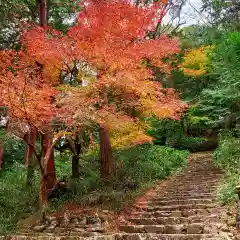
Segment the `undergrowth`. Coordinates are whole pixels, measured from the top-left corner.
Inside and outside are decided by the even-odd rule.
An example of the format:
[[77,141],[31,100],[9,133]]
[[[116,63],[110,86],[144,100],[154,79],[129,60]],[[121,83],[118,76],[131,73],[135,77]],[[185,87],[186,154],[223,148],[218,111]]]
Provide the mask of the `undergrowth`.
[[16,228],[18,220],[26,217],[35,212],[37,208],[39,187],[38,182],[36,177],[31,188],[26,188],[26,168],[22,165],[16,162],[9,171],[3,172],[0,178],[0,233],[13,232]]
[[[100,179],[98,151],[86,153],[81,159],[80,163],[81,175],[76,182],[69,181],[69,191],[60,195],[50,201],[49,207],[49,211],[56,211],[66,203],[75,204],[82,206],[96,206],[117,211],[130,202],[159,179],[163,179],[173,172],[177,171],[186,165],[189,152],[185,151],[180,151],[170,148],[148,144],[140,145],[124,150],[114,152],[114,157],[116,166],[112,180],[109,182],[104,182]],[[0,205],[0,233],[12,233],[16,230],[17,223],[20,219],[25,218],[36,212],[38,209],[39,179],[37,171],[35,173],[32,189],[26,189],[26,168],[21,164],[16,162],[11,168],[4,172],[0,178],[0,190],[1,194]],[[56,163],[56,170],[58,179],[65,178],[70,178],[71,172],[70,154],[66,153],[61,157],[57,154],[55,155]]]
[[172,173],[180,169],[186,165],[189,152],[187,151],[179,151],[168,147],[156,146],[149,144],[144,144],[133,147],[129,149],[114,152],[115,165],[116,166],[114,175],[111,182],[102,182],[100,178],[98,159],[98,152],[93,153],[89,153],[83,158],[81,163],[82,175],[75,185],[72,186],[72,191],[51,202],[51,210],[56,210],[63,203],[67,201],[76,204],[81,204],[82,206],[99,205],[106,208],[114,210],[119,210],[134,199],[137,196],[159,179],[163,179]]
[[230,135],[224,136],[221,139],[218,147],[214,154],[214,159],[215,165],[224,171],[225,173],[218,190],[218,198],[221,203],[226,204],[230,204],[234,203],[237,199],[238,197],[236,193],[236,186],[240,184],[240,171],[239,167],[240,163],[240,138],[233,137],[230,133]]

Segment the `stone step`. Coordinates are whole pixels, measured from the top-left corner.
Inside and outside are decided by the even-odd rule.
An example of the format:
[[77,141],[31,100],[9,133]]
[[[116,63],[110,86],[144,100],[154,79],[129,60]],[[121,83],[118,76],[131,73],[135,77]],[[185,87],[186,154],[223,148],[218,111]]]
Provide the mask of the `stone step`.
[[[103,233],[95,232],[80,230],[75,231],[74,229],[67,229],[67,227],[64,231],[58,232],[56,233],[55,231],[49,232],[27,232],[29,231],[23,232],[25,231],[19,232],[18,231],[17,236],[27,236],[29,237],[36,236],[40,238],[41,237],[49,237],[49,240],[51,236],[63,236],[82,237],[86,238],[98,236],[103,235]],[[10,238],[6,240],[15,240]]]
[[200,171],[200,172],[189,169],[186,170],[182,172],[177,175],[174,176],[177,177],[182,177],[183,179],[192,178],[194,176],[201,178],[207,178],[211,177],[218,178],[223,176],[223,174],[218,172],[210,171]]
[[[102,238],[101,240],[211,240],[211,238],[214,236],[210,234],[130,234],[132,235],[128,234],[127,235],[117,236],[117,238],[109,239]],[[96,240],[100,240],[101,239],[98,239]],[[216,240],[216,239],[217,238],[213,239]]]
[[211,185],[207,186],[199,185],[186,185],[188,184],[181,186],[182,185],[172,184],[174,185],[170,185],[164,190],[167,192],[174,192],[174,190],[179,190],[177,191],[182,190],[183,192],[183,190],[187,191],[186,190],[190,191],[189,190],[195,191],[193,190],[197,191],[202,190],[204,192],[214,191],[218,186],[219,185]]
[[185,187],[198,188],[202,187],[201,188],[217,187],[218,185],[217,183],[213,183],[199,182],[192,182],[180,183],[174,182],[176,183],[170,183],[168,186],[168,188],[175,187],[181,188]]
[[223,174],[219,174],[219,173],[204,171],[206,172],[202,171],[201,172],[187,171],[189,172],[184,172],[180,174],[182,175],[178,175],[176,176],[183,179],[181,180],[193,180],[193,181],[206,179],[210,179],[214,180],[219,179],[223,177]]
[[156,205],[161,206],[166,206],[180,204],[210,204],[215,202],[214,200],[210,198],[206,199],[201,198],[197,199],[191,199],[185,198],[187,199],[177,200],[179,199],[167,200],[159,200],[155,199],[155,200],[146,201],[138,202],[137,205],[144,205],[146,206],[148,204],[150,206]]
[[214,208],[218,205],[214,204],[175,204],[177,205],[165,206],[137,206],[134,208],[139,209],[140,209],[144,211],[152,212],[157,211],[174,211],[178,210],[195,209],[203,209]]
[[[193,224],[184,224],[164,225],[121,225],[119,229],[124,232],[129,233],[148,233],[167,234],[208,234],[210,233],[212,228],[209,223],[207,226],[203,223],[195,223]],[[224,224],[214,223],[214,228],[220,228]]]
[[176,184],[180,186],[188,184],[186,185],[203,185],[207,186],[212,185],[218,185],[218,181],[220,180],[212,179],[208,180],[210,179],[205,180],[207,179],[194,179],[190,180],[186,179],[182,179],[182,181],[179,177],[179,179],[175,179],[173,180],[168,184],[172,185],[170,184]]
[[206,176],[198,175],[176,175],[176,176],[170,179],[169,178],[169,183],[176,182],[179,180],[182,181],[178,183],[184,182],[182,183],[187,182],[187,183],[194,182],[192,183],[202,182],[207,181],[205,180],[212,182],[210,181],[215,182],[220,179],[221,179],[222,175],[220,176],[210,175]]
[[[199,167],[195,167],[193,168],[189,168],[182,172],[182,174],[185,173],[185,174],[189,174],[190,176],[195,174],[196,175],[202,175],[206,174],[206,176],[216,175],[220,175],[219,176],[223,174],[217,170],[213,169],[204,169],[207,167],[200,169],[197,168]],[[209,166],[208,168],[210,168]]]
[[207,189],[201,190],[203,189],[195,190],[186,190],[182,191],[177,189],[175,191],[173,190],[167,190],[162,193],[165,195],[171,196],[178,195],[188,195],[192,196],[193,194],[193,196],[199,193],[200,191],[203,194],[211,194],[215,193],[215,197],[216,195],[216,193],[217,189],[213,189],[211,190]]
[[213,193],[203,194],[196,193],[191,195],[187,194],[180,194],[166,195],[166,197],[164,193],[164,195],[159,192],[154,192],[152,193],[151,194],[151,200],[155,200],[159,201],[164,200],[175,200],[192,199],[201,199],[208,198],[206,199],[212,198],[213,200],[216,196]]
[[207,240],[216,239],[217,238],[213,238],[213,235],[207,234],[156,234],[152,233],[150,234],[142,233],[144,234],[134,233],[133,234],[127,233],[129,234],[123,233],[117,233],[119,234],[114,234],[104,235],[86,238],[87,237],[75,236],[68,236],[70,235],[62,236],[57,236],[53,235],[45,236],[34,236],[36,235],[28,236],[23,236],[13,235],[12,238],[8,238],[8,240],[12,239],[13,240]]
[[[198,178],[194,177],[190,178],[185,178],[187,179],[180,177],[182,178],[178,177],[180,178],[176,178],[170,181],[168,185],[176,184],[179,185],[193,185],[204,184],[208,186],[210,183],[210,185],[213,184],[218,184],[220,177],[218,180],[216,177],[208,178],[209,179],[203,178]],[[209,180],[209,184],[208,182]]]
[[166,194],[173,194],[171,193],[175,194],[177,193],[181,194],[181,193],[183,194],[188,193],[190,192],[194,194],[195,192],[195,194],[199,192],[204,193],[212,193],[216,192],[217,188],[193,188],[189,187],[181,188],[175,187],[175,191],[173,187],[167,189],[163,192]]
[[211,215],[207,216],[199,215],[195,215],[197,216],[183,217],[167,217],[149,218],[142,218],[138,217],[134,218],[127,218],[127,221],[133,223],[137,225],[145,225],[168,224],[182,224],[199,223],[203,222],[206,223],[213,222],[217,222],[220,220],[221,216],[217,215]]
[[[170,180],[169,179],[169,184],[175,183],[180,184],[185,184],[183,183],[192,184],[196,184],[200,183],[205,184],[203,183],[208,184],[208,182],[205,181],[209,181],[209,183],[213,183],[217,183],[219,179],[214,176],[206,178],[206,177],[187,176],[186,177],[180,176],[178,177],[176,177]],[[180,179],[180,183],[179,181]]]
[[223,214],[225,209],[219,208],[212,208],[208,209],[187,209],[179,211],[180,210],[172,211],[159,211],[149,212],[133,211],[131,214],[132,217],[138,217],[149,218],[153,217],[157,218],[162,217],[187,217],[199,215],[204,216],[213,215],[211,214],[221,215]]

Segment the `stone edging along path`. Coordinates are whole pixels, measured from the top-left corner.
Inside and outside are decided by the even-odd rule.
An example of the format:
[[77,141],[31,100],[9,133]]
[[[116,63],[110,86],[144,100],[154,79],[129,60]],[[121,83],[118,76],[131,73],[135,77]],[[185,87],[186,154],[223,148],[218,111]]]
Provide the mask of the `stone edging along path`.
[[222,172],[213,166],[211,153],[203,153],[199,154],[192,154],[187,168],[180,173],[173,176],[162,182],[137,200],[131,209],[116,220],[118,226],[118,230],[109,230],[107,226],[108,221],[107,216],[103,214],[90,216],[83,215],[67,216],[60,219],[53,217],[47,219],[47,223],[35,225],[30,231],[19,233],[18,235],[6,237],[5,239],[34,239],[47,240],[51,239],[66,240],[79,240],[83,239],[102,240],[198,240],[202,239],[211,240],[236,240],[240,239],[234,227],[234,217],[226,207],[220,206],[216,201],[216,188],[219,181],[222,176]]

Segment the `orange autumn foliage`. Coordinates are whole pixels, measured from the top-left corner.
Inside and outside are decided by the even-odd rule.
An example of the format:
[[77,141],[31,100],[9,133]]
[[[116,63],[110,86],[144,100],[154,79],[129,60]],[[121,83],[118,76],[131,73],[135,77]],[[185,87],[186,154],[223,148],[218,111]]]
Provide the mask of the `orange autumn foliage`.
[[[155,25],[159,16],[154,5],[148,8],[140,8],[131,4],[127,1],[108,1],[107,3],[91,4],[85,6],[85,11],[79,14],[78,24],[69,30],[69,37],[75,41],[75,51],[79,53],[79,59],[84,59],[97,73],[96,79],[90,83],[88,87],[73,89],[69,89],[69,94],[62,100],[65,117],[70,118],[73,124],[80,124],[87,111],[89,119],[102,125],[110,131],[112,138],[112,144],[118,146],[128,145],[150,141],[152,139],[144,133],[148,126],[142,121],[143,117],[156,116],[160,118],[167,117],[174,118],[178,118],[186,106],[178,98],[172,89],[164,90],[159,83],[152,81],[153,77],[152,73],[143,62],[147,59],[153,64],[159,66],[165,72],[169,71],[169,66],[163,63],[162,58],[173,54],[179,51],[177,40],[163,36],[158,39],[147,39],[147,34]],[[86,105],[82,108],[78,107]]]
[[[163,63],[162,58],[179,52],[178,41],[164,36],[157,39],[148,39],[147,35],[163,17],[165,3],[160,1],[146,7],[133,5],[130,1],[123,0],[118,1],[112,0],[108,1],[92,1],[85,5],[79,15],[77,24],[70,29],[67,36],[52,29],[35,27],[25,32],[22,38],[24,49],[21,59],[16,62],[23,67],[16,66],[10,61],[17,71],[0,71],[4,77],[0,84],[3,89],[0,96],[3,104],[8,107],[12,118],[21,119],[39,128],[43,128],[51,125],[53,118],[57,118],[65,122],[67,127],[97,123],[109,130],[112,137],[112,141],[114,146],[134,144],[152,140],[144,133],[148,126],[144,121],[144,117],[155,116],[162,118],[178,118],[186,107],[178,98],[172,89],[165,90],[160,83],[153,81],[153,74],[143,62],[147,60],[161,68],[163,72],[168,72],[170,68],[167,64]],[[88,86],[82,87],[78,85],[62,86],[61,73],[70,73],[75,82],[81,82],[79,76],[91,75],[91,81],[88,81]],[[91,71],[87,73],[85,69],[81,67],[81,63],[85,63]],[[56,97],[58,109],[50,100],[52,96]]]
[[44,77],[40,66],[33,62],[31,58],[23,52],[21,51],[17,53],[13,51],[1,51],[0,54],[1,61],[0,66],[0,99],[1,105],[8,108],[8,115],[11,120],[10,124],[19,123],[34,126],[45,131],[51,125],[52,119],[55,113],[55,109],[51,101],[52,96],[56,95],[57,91],[54,87],[50,85],[48,79]]

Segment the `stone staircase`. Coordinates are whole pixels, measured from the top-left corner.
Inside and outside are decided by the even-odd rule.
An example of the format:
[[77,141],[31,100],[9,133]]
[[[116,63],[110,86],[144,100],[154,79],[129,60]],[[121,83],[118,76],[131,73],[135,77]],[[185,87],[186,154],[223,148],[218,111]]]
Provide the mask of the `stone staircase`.
[[129,213],[125,213],[119,222],[119,231],[110,233],[104,229],[104,219],[95,217],[91,221],[84,218],[84,224],[90,225],[87,227],[80,223],[83,219],[83,216],[74,218],[73,222],[70,218],[68,224],[72,224],[75,221],[75,225],[71,227],[65,228],[60,224],[55,222],[61,231],[56,233],[56,227],[51,231],[24,233],[17,235],[8,237],[7,239],[20,239],[24,240],[31,239],[50,240],[48,239],[69,240],[79,240],[83,239],[102,240],[201,240],[224,240],[236,240],[240,238],[231,232],[227,224],[228,213],[227,209],[219,205],[215,200],[217,183],[222,175],[222,173],[212,165],[212,156],[208,154],[197,156],[191,160],[188,167],[182,172],[169,178],[161,183],[152,190],[148,192],[136,202]]
[[[213,167],[211,155],[197,157],[192,160],[186,170],[176,176],[170,178],[165,184],[161,184],[156,189],[152,191],[142,200],[138,201],[135,205],[133,210],[130,215],[126,220],[125,224],[120,226],[120,230],[129,233],[140,233],[157,234],[157,239],[180,240],[219,239],[234,239],[231,233],[227,233],[228,229],[227,225],[224,220],[227,213],[225,208],[218,205],[215,200],[215,193],[218,182],[222,174],[219,170]],[[156,239],[151,237],[148,239]]]

